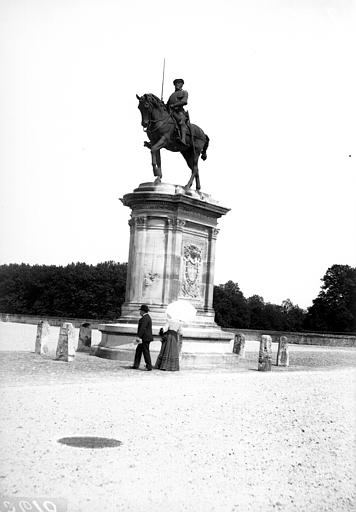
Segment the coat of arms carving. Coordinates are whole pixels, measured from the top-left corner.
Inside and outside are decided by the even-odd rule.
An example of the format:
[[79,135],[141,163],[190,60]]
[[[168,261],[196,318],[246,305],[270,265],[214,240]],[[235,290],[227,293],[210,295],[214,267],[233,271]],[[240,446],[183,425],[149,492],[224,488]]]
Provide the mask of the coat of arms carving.
[[182,290],[183,295],[188,297],[195,298],[200,297],[200,274],[202,259],[202,249],[196,245],[192,244],[184,246],[184,253],[183,257],[184,263]]

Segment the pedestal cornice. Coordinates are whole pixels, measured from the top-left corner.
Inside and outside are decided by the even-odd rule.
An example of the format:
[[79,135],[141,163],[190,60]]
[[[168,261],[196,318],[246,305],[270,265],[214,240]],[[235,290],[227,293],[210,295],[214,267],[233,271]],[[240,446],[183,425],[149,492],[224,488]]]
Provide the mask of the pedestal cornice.
[[177,213],[181,213],[194,211],[208,217],[219,218],[231,210],[222,206],[219,202],[214,200],[211,196],[202,192],[187,190],[180,186],[171,184],[163,183],[156,185],[150,183],[143,183],[131,193],[126,194],[120,199],[124,205],[129,207],[133,210],[145,209],[144,210],[160,209],[173,211]]

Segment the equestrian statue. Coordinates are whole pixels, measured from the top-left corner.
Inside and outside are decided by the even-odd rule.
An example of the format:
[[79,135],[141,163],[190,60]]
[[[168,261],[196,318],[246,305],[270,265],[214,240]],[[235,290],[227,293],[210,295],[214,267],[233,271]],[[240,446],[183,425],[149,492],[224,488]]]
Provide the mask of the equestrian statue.
[[141,96],[135,95],[139,101],[138,107],[141,113],[141,124],[149,139],[149,142],[145,141],[144,146],[151,150],[153,173],[156,178],[154,184],[160,184],[162,177],[160,149],[165,149],[175,152],[180,152],[183,156],[191,170],[191,176],[185,188],[190,189],[195,178],[196,190],[200,190],[200,182],[198,166],[198,160],[200,155],[203,161],[207,158],[206,152],[209,144],[209,138],[199,126],[190,123],[188,111],[187,113],[183,107],[187,105],[188,95],[187,91],[182,89],[184,83],[183,79],[175,79],[173,82],[175,89],[166,104],[156,96],[150,93]]

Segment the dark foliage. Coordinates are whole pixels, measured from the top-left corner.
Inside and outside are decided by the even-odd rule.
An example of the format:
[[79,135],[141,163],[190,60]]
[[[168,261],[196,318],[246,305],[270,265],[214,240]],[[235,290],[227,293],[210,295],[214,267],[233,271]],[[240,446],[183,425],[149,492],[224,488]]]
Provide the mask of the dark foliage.
[[64,267],[56,266],[17,264],[4,265],[0,266],[0,311],[8,313],[35,315],[62,316],[94,319],[98,318],[114,319],[120,316],[121,305],[124,301],[125,294],[127,263],[104,262],[95,266],[82,263],[73,263]]
[[299,306],[295,305],[288,299],[283,302],[281,306],[269,303],[265,303],[263,298],[257,295],[251,296],[246,300],[237,283],[230,281],[223,285],[219,285],[214,288],[214,307],[216,314],[215,319],[217,323],[223,327],[259,329],[274,330],[299,331],[303,329],[303,324],[305,313]]
[[308,310],[305,323],[305,327],[310,329],[326,331],[343,332],[356,332],[356,269],[347,265],[333,265],[327,271],[322,280],[323,283],[319,295],[313,302],[313,304]]
[[249,324],[249,314],[247,302],[239,288],[238,284],[228,280],[227,284],[216,286],[214,288],[213,306],[215,310],[215,321],[223,327],[243,328]]
[[[125,296],[127,263],[104,262],[94,266],[83,263],[73,263],[64,267],[43,265],[13,264],[0,266],[0,312],[18,314],[99,319],[114,319],[119,317]],[[327,270],[322,282],[321,291],[307,312],[295,305],[288,299],[280,305],[265,303],[263,298],[257,295],[245,298],[237,283],[231,281],[214,287],[213,306],[216,314],[215,319],[218,324],[224,327],[292,331],[356,332],[356,269],[346,265],[334,265]]]
[[346,265],[332,265],[322,279],[321,291],[307,312],[287,299],[280,306],[265,302],[261,296],[255,295],[245,299],[237,284],[230,281],[224,285],[214,286],[214,308],[216,312],[216,322],[224,327],[274,330],[294,332],[309,331],[338,332],[356,332],[356,269]]

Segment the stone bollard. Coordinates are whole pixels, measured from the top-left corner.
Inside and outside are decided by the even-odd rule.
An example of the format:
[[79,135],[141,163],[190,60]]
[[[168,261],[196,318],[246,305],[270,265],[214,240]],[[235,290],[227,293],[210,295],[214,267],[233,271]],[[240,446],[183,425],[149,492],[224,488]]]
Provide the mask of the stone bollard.
[[91,345],[89,353],[89,355],[96,355],[98,347],[98,346],[101,342],[103,337],[103,335],[100,330],[94,329],[92,331]]
[[288,340],[286,336],[281,336],[279,342],[277,356],[277,365],[280,366],[289,366],[289,349]]
[[60,360],[68,362],[73,361],[75,356],[75,332],[73,324],[65,322],[61,325],[56,353],[56,360]]
[[236,333],[234,339],[233,353],[234,353],[240,356],[240,358],[245,358],[245,335],[241,333]]
[[81,325],[79,332],[77,351],[86,351],[88,348],[90,351],[91,343],[91,330],[90,323],[86,322]]
[[272,361],[272,339],[270,335],[262,335],[260,344],[258,364],[258,371],[271,371]]
[[50,331],[50,327],[48,321],[40,321],[37,326],[36,340],[35,347],[35,353],[38,354],[48,354],[48,342]]

